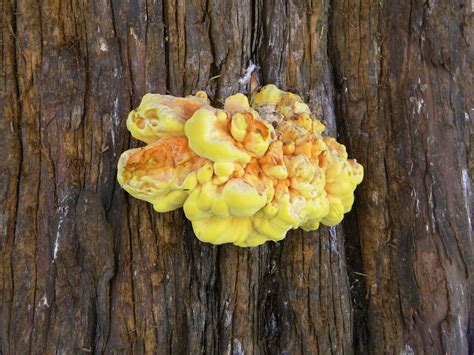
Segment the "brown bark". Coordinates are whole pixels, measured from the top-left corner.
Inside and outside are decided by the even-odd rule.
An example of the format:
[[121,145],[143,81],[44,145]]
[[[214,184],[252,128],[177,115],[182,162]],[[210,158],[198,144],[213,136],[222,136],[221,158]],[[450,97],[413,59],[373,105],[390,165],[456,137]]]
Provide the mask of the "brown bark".
[[[467,20],[470,7],[460,2],[361,1],[357,4],[339,0],[250,1],[198,0],[58,1],[2,0],[1,108],[0,176],[0,354],[48,353],[323,353],[384,352],[467,353],[471,289],[467,279],[472,269],[470,210],[470,144],[472,95],[468,90],[471,77]],[[216,105],[232,93],[247,90],[239,81],[251,61],[260,66],[258,73],[261,83],[273,83],[303,95],[333,136],[338,132],[350,151],[366,168],[366,179],[359,188],[355,206],[343,227],[321,229],[313,234],[294,231],[282,242],[249,249],[199,243],[181,211],[158,215],[147,203],[130,198],[117,184],[115,166],[121,151],[140,144],[131,138],[125,127],[125,117],[147,91],[183,95],[205,89]]]
[[464,354],[468,352],[468,326],[472,292],[468,280],[472,267],[472,238],[470,180],[473,164],[469,149],[472,138],[472,92],[468,89],[472,82],[472,57],[468,57],[469,34],[468,15],[472,10],[467,2],[459,1],[361,1],[355,8],[344,1],[336,0],[333,6],[331,40],[333,61],[338,92],[339,128],[353,153],[366,168],[365,182],[359,191],[351,225],[359,234],[364,272],[367,276],[367,316],[369,349],[375,353],[386,352],[393,353]]

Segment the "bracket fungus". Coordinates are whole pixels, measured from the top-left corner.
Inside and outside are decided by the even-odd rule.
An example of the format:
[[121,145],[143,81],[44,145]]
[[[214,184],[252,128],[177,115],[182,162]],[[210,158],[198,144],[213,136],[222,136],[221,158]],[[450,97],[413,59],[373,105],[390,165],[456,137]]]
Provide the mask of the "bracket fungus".
[[145,94],[139,107],[130,113],[126,124],[133,137],[148,144],[142,148],[131,149],[123,153],[118,164],[118,180],[121,186],[134,197],[150,202],[157,212],[168,212],[183,206],[186,217],[191,221],[196,236],[202,241],[214,244],[232,243],[243,247],[260,245],[269,240],[277,241],[284,238],[289,230],[299,228],[308,231],[317,229],[321,223],[328,226],[334,226],[342,221],[344,213],[350,212],[354,199],[354,190],[363,179],[363,167],[354,160],[348,160],[346,149],[333,138],[322,136],[324,125],[317,120],[299,96],[279,89],[274,85],[267,85],[254,95],[250,104],[246,96],[239,94],[228,97],[222,109],[212,107],[204,91],[184,98],[155,94]]

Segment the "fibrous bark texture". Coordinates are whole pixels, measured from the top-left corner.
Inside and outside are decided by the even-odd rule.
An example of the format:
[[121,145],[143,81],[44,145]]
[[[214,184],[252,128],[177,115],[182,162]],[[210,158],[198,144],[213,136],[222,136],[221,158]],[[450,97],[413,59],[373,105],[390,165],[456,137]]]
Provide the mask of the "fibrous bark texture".
[[[472,10],[468,1],[410,1],[276,0],[260,1],[190,0],[70,0],[1,0],[1,26],[0,151],[0,354],[153,353],[311,354],[344,353],[467,353],[471,299],[472,243],[471,205],[472,142],[472,53],[469,22]],[[366,177],[357,193],[355,207],[342,227],[320,229],[317,233],[292,232],[283,242],[248,249],[199,243],[181,210],[159,215],[146,203],[129,197],[116,182],[116,164],[121,151],[141,145],[126,130],[125,119],[146,92],[183,96],[204,89],[217,106],[230,94],[247,91],[247,69],[253,67],[261,84],[272,83],[301,95],[329,129],[365,167]]]
[[349,144],[350,150],[366,168],[365,183],[359,191],[358,202],[351,226],[359,233],[368,304],[367,316],[369,348],[375,353],[388,352],[465,354],[468,350],[468,328],[471,297],[468,276],[472,270],[472,239],[470,180],[470,141],[472,137],[472,93],[469,87],[472,83],[472,58],[468,57],[469,30],[467,14],[472,10],[462,1],[361,1],[355,8],[344,1],[336,0],[333,5],[331,49],[338,95],[338,128]]

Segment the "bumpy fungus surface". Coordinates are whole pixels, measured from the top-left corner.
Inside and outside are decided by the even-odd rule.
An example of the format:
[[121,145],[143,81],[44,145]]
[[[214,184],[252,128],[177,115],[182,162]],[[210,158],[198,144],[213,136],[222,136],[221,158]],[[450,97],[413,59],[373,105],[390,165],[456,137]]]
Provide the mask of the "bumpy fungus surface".
[[214,244],[233,243],[239,246],[257,246],[269,240],[282,240],[290,229],[316,230],[321,224],[333,226],[341,222],[344,214],[350,210],[354,200],[354,190],[363,179],[363,167],[354,160],[348,160],[345,147],[329,137],[321,136],[325,126],[314,117],[309,108],[299,96],[279,89],[273,85],[266,85],[254,96],[250,105],[245,95],[237,94],[227,98],[223,109],[212,108],[204,92],[184,98],[154,94],[145,94],[139,107],[128,115],[127,126],[133,137],[147,143],[146,147],[128,150],[122,154],[118,164],[118,181],[132,196],[152,203],[156,211],[165,212],[183,207],[187,218],[191,221],[196,235],[200,240]]

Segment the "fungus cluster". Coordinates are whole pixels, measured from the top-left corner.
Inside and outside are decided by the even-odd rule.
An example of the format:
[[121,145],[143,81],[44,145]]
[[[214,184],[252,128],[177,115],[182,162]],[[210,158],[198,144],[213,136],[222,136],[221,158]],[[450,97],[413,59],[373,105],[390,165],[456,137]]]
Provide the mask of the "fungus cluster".
[[183,206],[186,217],[191,221],[196,236],[202,241],[214,244],[232,243],[239,246],[257,246],[269,240],[277,241],[284,238],[288,230],[300,227],[307,231],[317,229],[320,224],[333,226],[341,222],[344,214],[350,210],[354,200],[354,190],[363,179],[363,167],[354,160],[348,160],[345,147],[332,138],[321,136],[325,126],[313,116],[309,108],[299,96],[279,89],[273,85],[267,85],[254,95],[250,106],[247,96],[239,94],[228,97],[222,110],[212,107],[204,91],[184,98],[154,94],[145,94],[139,107],[128,115],[127,124],[132,136],[148,144],[142,148],[131,149],[123,153],[118,164],[118,180],[122,187],[133,196],[151,203],[157,212],[168,212]]

